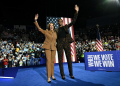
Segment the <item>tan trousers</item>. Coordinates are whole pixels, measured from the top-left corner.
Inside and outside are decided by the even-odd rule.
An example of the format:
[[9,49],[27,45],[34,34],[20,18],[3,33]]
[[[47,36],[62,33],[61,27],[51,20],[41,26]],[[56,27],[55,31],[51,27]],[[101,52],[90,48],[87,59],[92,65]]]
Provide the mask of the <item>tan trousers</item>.
[[56,50],[49,50],[45,49],[46,57],[46,61],[47,73],[47,77],[50,78],[52,76],[54,76],[54,62],[55,58]]

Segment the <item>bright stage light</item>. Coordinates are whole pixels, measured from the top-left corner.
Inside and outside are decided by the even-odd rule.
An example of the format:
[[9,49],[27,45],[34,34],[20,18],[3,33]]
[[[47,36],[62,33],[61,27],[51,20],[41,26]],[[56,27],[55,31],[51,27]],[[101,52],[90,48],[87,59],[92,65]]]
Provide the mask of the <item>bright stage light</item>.
[[5,78],[10,79],[14,79],[14,77],[6,77],[0,76],[0,78]]
[[117,3],[119,3],[119,0],[116,0]]
[[116,0],[117,4],[120,5],[120,0]]
[[110,1],[114,1],[118,2],[120,0],[107,0]]
[[106,0],[106,2],[118,3],[116,4],[119,5],[120,5],[120,0]]

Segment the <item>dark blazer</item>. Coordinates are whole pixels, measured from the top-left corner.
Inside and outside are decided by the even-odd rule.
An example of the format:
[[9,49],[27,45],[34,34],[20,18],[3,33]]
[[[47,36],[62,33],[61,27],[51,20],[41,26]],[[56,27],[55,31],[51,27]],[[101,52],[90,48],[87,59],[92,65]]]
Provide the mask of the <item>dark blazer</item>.
[[[64,26],[63,27],[66,33],[67,33],[66,36],[66,40],[70,43],[74,42],[73,38],[72,40],[70,33],[69,35],[69,30],[68,30],[70,26],[72,26],[76,21],[78,15],[77,11],[74,15],[72,22],[67,25],[67,24]],[[59,28],[57,28],[56,30],[57,34],[59,32]],[[57,43],[58,41],[60,39],[57,39]]]

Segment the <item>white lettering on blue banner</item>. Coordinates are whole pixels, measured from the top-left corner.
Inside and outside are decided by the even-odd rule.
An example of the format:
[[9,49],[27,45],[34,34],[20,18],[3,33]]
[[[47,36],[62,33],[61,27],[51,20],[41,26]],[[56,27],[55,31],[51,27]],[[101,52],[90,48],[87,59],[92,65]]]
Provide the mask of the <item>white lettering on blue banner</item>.
[[100,55],[87,55],[88,63],[88,67],[114,67],[114,63],[113,54],[102,54]]

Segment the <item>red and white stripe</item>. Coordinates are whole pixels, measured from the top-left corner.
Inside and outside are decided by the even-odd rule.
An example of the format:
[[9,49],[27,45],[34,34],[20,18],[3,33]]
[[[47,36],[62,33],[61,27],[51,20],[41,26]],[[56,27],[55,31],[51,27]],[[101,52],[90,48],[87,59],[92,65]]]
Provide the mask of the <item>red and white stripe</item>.
[[[71,45],[71,58],[72,62],[73,62],[77,61],[75,47],[75,42],[71,43],[70,47]],[[71,18],[66,18],[62,17],[60,18],[64,21],[63,22],[64,27],[65,25],[70,23],[72,20]],[[74,41],[74,30],[72,25],[69,29],[70,31],[71,36],[73,39]],[[63,53],[63,62],[67,62],[66,56],[64,50]],[[59,63],[58,58],[58,54],[56,50],[56,52],[55,63]]]
[[98,51],[103,51],[102,43],[101,40],[96,39],[96,47]]

